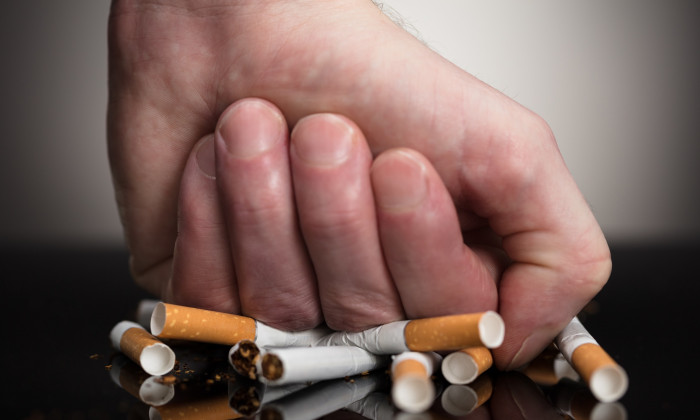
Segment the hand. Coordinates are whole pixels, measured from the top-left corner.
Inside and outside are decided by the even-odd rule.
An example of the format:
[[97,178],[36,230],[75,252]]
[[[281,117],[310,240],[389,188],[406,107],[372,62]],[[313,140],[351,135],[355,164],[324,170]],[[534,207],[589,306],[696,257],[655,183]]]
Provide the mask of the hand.
[[417,318],[454,313],[497,309],[496,280],[504,267],[502,254],[492,248],[464,244],[455,207],[439,176],[423,155],[408,149],[390,149],[373,160],[363,133],[349,119],[333,114],[315,114],[299,121],[289,138],[282,113],[268,101],[244,98],[225,110],[214,136],[206,136],[191,153],[181,181],[179,224],[171,280],[164,297],[176,303],[247,314],[267,323],[287,328],[311,328],[323,318],[330,327],[340,330],[356,330],[405,318]]
[[108,120],[109,148],[116,194],[132,258],[132,270],[139,284],[158,294],[171,275],[173,245],[176,237],[179,182],[190,150],[197,141],[212,130],[227,105],[245,97],[264,97],[278,106],[291,126],[307,115],[330,111],[348,117],[361,128],[373,155],[401,145],[419,152],[432,163],[454,201],[466,243],[485,240],[503,250],[512,261],[498,281],[498,309],[507,324],[506,340],[495,356],[498,367],[515,367],[534,357],[606,282],[610,271],[610,253],[599,226],[565,166],[549,127],[537,116],[438,56],[384,17],[369,1],[357,0],[341,2],[213,0],[170,1],[166,5],[135,1],[114,1],[110,21],[110,98]]

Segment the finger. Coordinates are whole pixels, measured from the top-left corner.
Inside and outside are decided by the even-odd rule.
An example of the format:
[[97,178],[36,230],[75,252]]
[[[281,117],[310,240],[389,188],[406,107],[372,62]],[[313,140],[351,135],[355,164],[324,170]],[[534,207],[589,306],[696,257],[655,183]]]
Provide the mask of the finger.
[[[418,318],[458,313],[476,312],[497,309],[496,274],[489,270],[480,257],[488,258],[486,253],[478,255],[464,244],[457,214],[451,198],[438,175],[427,160],[417,152],[407,149],[392,149],[380,155],[373,164],[371,174],[372,184],[377,206],[377,217],[385,258],[401,297],[408,318]],[[495,266],[495,260],[491,259],[490,263]]]
[[242,313],[278,327],[301,329],[313,327],[321,321],[321,315],[314,274],[298,226],[289,166],[288,133],[285,120],[274,105],[259,99],[245,99],[232,104],[222,115],[216,131],[216,166],[218,190],[222,201],[238,284]]
[[477,212],[488,219],[493,230],[502,237],[502,246],[513,262],[504,272],[499,285],[499,311],[506,324],[506,335],[503,345],[494,351],[495,364],[501,369],[515,368],[530,360],[542,351],[571,319],[604,285],[611,273],[610,253],[601,230],[560,155],[548,126],[530,122],[522,123],[518,134],[491,144],[487,156],[481,153],[481,163],[474,160],[464,166],[465,183],[470,186],[470,198]]
[[174,251],[172,277],[164,294],[164,300],[178,304],[225,312],[238,313],[240,309],[234,270],[232,265],[225,223],[216,187],[214,146],[213,135],[209,135],[201,140],[195,147],[189,157],[182,176],[178,212],[178,234]]
[[352,122],[343,117],[330,114],[319,114],[304,118],[296,126],[292,134],[290,155],[296,199],[302,231],[317,275],[324,316],[330,327],[343,330],[355,330],[403,318],[400,301],[383,259],[377,228],[369,175],[371,155],[361,132]]

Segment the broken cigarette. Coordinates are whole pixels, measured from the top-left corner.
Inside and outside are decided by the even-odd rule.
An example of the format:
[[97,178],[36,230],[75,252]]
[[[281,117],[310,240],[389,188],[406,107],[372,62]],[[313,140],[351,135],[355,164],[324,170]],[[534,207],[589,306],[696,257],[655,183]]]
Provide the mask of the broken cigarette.
[[175,362],[175,354],[168,346],[160,341],[148,332],[139,324],[129,321],[121,321],[113,327],[110,333],[110,337],[113,347],[141,366],[149,374],[158,376],[163,375],[173,369]]
[[243,340],[233,345],[229,351],[228,359],[230,364],[237,373],[252,380],[258,380],[258,372],[257,365],[261,357],[264,356],[265,349],[257,346],[256,343],[250,340]]
[[442,359],[437,353],[405,352],[394,356],[391,367],[392,385],[391,394],[393,403],[401,410],[411,413],[419,413],[428,409],[436,397],[435,386],[431,376]]
[[586,383],[594,396],[601,402],[614,402],[621,398],[626,392],[628,385],[628,378],[625,370],[608,355],[590,334],[576,317],[555,337],[555,343],[562,354]]
[[304,347],[268,348],[264,356],[258,359],[257,371],[259,379],[269,385],[279,385],[293,383],[312,382],[352,376],[371,371],[388,365],[389,357],[372,353],[358,347],[350,346],[324,346],[322,347]]
[[470,347],[451,353],[445,357],[442,363],[441,368],[443,376],[452,384],[467,384],[472,382],[480,375],[491,367],[493,363],[493,358],[489,349],[483,346]]
[[242,340],[252,340],[260,346],[303,346],[312,344],[331,331],[326,328],[321,327],[303,331],[284,331],[268,326],[261,322],[249,317],[170,304],[160,302],[155,306],[151,320],[151,331],[156,336],[162,338],[186,340],[225,345],[233,345]]
[[480,313],[453,315],[429,318],[393,322],[359,332],[337,332],[326,335],[315,343],[316,346],[355,346],[360,347],[372,353],[393,355],[411,351],[423,352],[438,351],[450,351],[459,350],[467,347],[482,346],[489,348],[495,348],[502,344],[505,332],[505,327],[502,318],[496,312],[488,311]]

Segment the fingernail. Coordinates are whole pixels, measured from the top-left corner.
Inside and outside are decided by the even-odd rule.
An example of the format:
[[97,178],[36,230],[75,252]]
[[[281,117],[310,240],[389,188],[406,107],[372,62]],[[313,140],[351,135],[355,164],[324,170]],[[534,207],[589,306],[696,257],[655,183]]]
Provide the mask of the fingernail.
[[215,164],[215,151],[213,137],[211,135],[201,141],[196,152],[196,160],[199,170],[206,176],[214,179],[216,175]]
[[221,139],[227,152],[237,158],[251,158],[271,149],[285,137],[285,122],[278,112],[264,102],[256,100],[247,100],[232,107],[222,118],[216,131],[216,135]]
[[308,120],[299,122],[292,135],[292,149],[298,158],[311,165],[318,166],[335,166],[346,160],[350,154],[352,147],[354,135],[354,129],[345,121],[339,117],[330,114],[326,115],[309,117],[316,121]]
[[416,206],[422,202],[427,193],[427,182],[425,168],[422,163],[409,153],[402,151],[397,151],[389,155],[379,156],[372,169],[372,184],[377,205],[385,209],[392,210],[408,209]]

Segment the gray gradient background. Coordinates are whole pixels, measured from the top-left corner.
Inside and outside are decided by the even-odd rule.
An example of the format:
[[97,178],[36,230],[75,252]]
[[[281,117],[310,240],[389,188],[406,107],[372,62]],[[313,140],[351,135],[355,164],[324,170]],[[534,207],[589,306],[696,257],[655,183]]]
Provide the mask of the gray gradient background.
[[[426,43],[458,65],[544,117],[553,128],[566,161],[612,243],[653,242],[700,238],[700,171],[696,162],[700,156],[700,8],[695,1],[564,1],[560,0],[450,1],[393,0],[387,2],[418,30]],[[0,121],[3,137],[0,155],[0,243],[30,243],[120,245],[123,241],[112,192],[105,143],[105,115],[107,94],[106,29],[109,0],[24,0],[4,3],[0,18],[0,96]]]

